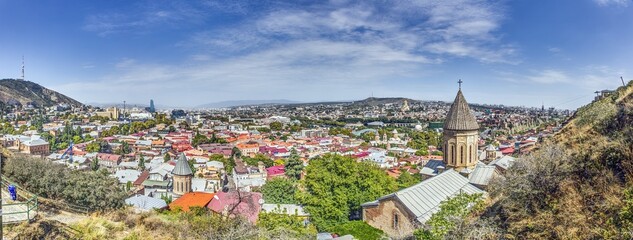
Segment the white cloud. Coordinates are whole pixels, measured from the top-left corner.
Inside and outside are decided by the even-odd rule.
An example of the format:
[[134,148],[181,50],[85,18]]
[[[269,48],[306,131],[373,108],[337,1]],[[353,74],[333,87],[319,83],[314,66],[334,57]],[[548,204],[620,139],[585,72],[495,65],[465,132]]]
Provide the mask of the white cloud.
[[510,82],[520,83],[523,80],[540,84],[563,84],[572,85],[579,88],[592,91],[606,89],[612,89],[621,85],[620,76],[626,76],[627,72],[623,69],[617,69],[609,66],[601,65],[589,65],[589,66],[570,68],[572,69],[565,71],[557,69],[549,69],[538,71],[532,71],[532,75],[520,76],[514,73],[508,72],[497,72],[500,80],[504,80]]
[[600,6],[616,6],[627,7],[631,2],[631,0],[594,0],[594,2],[598,4]]
[[560,48],[556,47],[552,47],[548,48],[548,51],[554,53],[560,53],[562,50]]
[[185,24],[200,23],[207,14],[194,6],[190,5],[185,2],[175,1],[171,1],[166,3],[150,2],[145,2],[137,6],[126,9],[120,12],[113,12],[98,14],[87,16],[83,28],[84,30],[94,32],[101,36],[105,36],[117,33],[128,33],[132,32],[139,33],[143,33],[153,28],[177,27],[181,24]]
[[559,83],[566,83],[571,81],[567,74],[562,71],[549,69],[538,73],[535,75],[527,77],[527,79],[533,82],[548,84]]
[[[160,64],[123,59],[118,62],[114,73],[95,81],[59,86],[78,98],[84,97],[92,102],[113,100],[91,100],[105,90],[115,93],[99,96],[103,98],[136,97],[142,102],[154,93],[160,93],[173,104],[193,105],[216,100],[259,98],[284,98],[300,100],[330,99],[334,96],[346,96],[347,100],[358,94],[389,89],[395,80],[408,80],[412,86],[422,86],[419,79],[432,71],[435,66],[452,58],[463,58],[486,63],[514,63],[515,47],[511,44],[503,43],[496,33],[503,19],[503,7],[499,2],[455,0],[439,1],[408,1],[373,4],[369,2],[351,3],[344,1],[325,4],[320,2],[314,4],[272,3],[255,12],[253,4],[259,6],[263,3],[237,1],[226,6],[212,2],[205,5],[216,10],[239,15],[239,21],[200,31],[179,42],[176,46],[189,52],[183,61],[170,64]],[[181,13],[162,8],[153,8],[136,17],[108,15],[111,19],[88,21],[96,24],[91,30],[103,35],[147,28],[167,21],[180,22]]]
[[231,55],[238,53],[250,52],[268,48],[294,41],[328,40],[348,43],[365,44],[378,44],[420,55],[433,55],[434,59],[454,56],[470,58],[485,62],[511,62],[516,49],[510,44],[503,44],[495,34],[503,17],[503,6],[497,2],[482,1],[448,0],[446,1],[406,1],[380,5],[364,2],[333,7],[329,5],[286,6],[261,13],[238,24],[195,34],[190,40],[179,45],[201,45],[208,50],[215,52],[219,51]]
[[135,65],[137,60],[128,58],[124,58],[119,61],[120,62],[115,63],[115,67],[118,68],[128,68]]

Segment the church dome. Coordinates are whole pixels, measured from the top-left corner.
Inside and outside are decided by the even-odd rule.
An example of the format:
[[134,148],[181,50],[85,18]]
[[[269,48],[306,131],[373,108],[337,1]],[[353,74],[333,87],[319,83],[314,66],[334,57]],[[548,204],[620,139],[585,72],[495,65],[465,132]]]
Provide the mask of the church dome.
[[457,94],[456,98],[451,106],[444,124],[444,129],[447,130],[467,131],[474,130],[478,130],[479,126],[466,101],[460,88]]
[[184,153],[181,153],[181,154],[177,162],[175,167],[172,172],[172,174],[182,176],[193,175],[193,173],[191,169]]

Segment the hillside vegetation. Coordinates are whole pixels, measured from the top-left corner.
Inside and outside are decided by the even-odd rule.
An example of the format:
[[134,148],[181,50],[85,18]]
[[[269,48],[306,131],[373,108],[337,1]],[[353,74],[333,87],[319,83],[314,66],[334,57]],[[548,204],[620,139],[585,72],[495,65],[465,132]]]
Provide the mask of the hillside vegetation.
[[505,180],[494,182],[489,190],[495,201],[479,218],[452,233],[457,234],[461,231],[472,231],[483,222],[494,225],[506,239],[633,239],[633,81],[627,87],[622,87],[609,96],[579,109],[559,133],[543,145],[541,149],[519,161],[507,172]]
[[45,107],[60,104],[67,104],[73,106],[81,106],[81,103],[71,98],[33,82],[13,79],[0,79],[0,102],[7,104],[14,104],[18,102],[25,107],[29,103],[35,103],[39,107]]

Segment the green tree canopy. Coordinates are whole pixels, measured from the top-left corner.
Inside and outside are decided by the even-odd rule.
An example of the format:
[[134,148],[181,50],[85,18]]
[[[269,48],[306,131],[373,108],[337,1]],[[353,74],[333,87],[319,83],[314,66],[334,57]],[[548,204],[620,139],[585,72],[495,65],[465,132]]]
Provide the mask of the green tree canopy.
[[296,150],[294,149],[293,149],[290,156],[285,163],[285,175],[290,178],[292,179],[299,180],[301,176],[301,174],[304,168],[303,162],[301,161],[299,156]]
[[420,182],[422,180],[421,179],[418,175],[418,177],[412,175],[407,171],[403,171],[397,179],[397,182],[400,189],[402,189],[407,188],[416,184]]
[[295,204],[299,202],[295,198],[295,194],[297,190],[296,182],[288,179],[278,177],[272,179],[268,181],[262,186],[261,190],[264,199],[266,203],[277,204]]
[[270,123],[269,125],[271,130],[276,131],[281,131],[283,127],[283,124],[280,122],[275,121],[275,122]]
[[451,231],[456,228],[456,224],[459,220],[464,218],[473,211],[479,210],[484,207],[483,199],[481,194],[470,194],[462,193],[454,197],[445,201],[440,204],[440,211],[434,213],[426,223],[427,227],[423,229],[416,230],[414,234],[417,239],[443,239]]
[[319,230],[325,230],[335,225],[347,222],[352,214],[358,215],[361,209],[360,204],[375,200],[379,197],[388,194],[397,190],[397,185],[394,179],[390,177],[383,171],[371,163],[363,162],[356,162],[352,157],[328,154],[312,160],[306,169],[306,176],[303,182],[303,186],[304,192],[298,194],[300,202],[304,204],[306,210],[311,214],[311,218]]
[[266,167],[270,167],[274,165],[274,161],[269,157],[263,154],[259,153],[252,157],[248,157],[244,156],[242,159],[243,161],[249,165],[254,166],[258,166],[258,162],[263,162]]

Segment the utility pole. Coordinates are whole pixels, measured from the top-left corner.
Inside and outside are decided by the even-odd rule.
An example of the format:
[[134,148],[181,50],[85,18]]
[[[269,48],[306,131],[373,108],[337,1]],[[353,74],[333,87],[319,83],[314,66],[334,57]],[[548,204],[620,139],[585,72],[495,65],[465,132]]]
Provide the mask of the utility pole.
[[624,81],[622,75],[621,77],[622,85],[625,86],[626,86],[626,85]]

